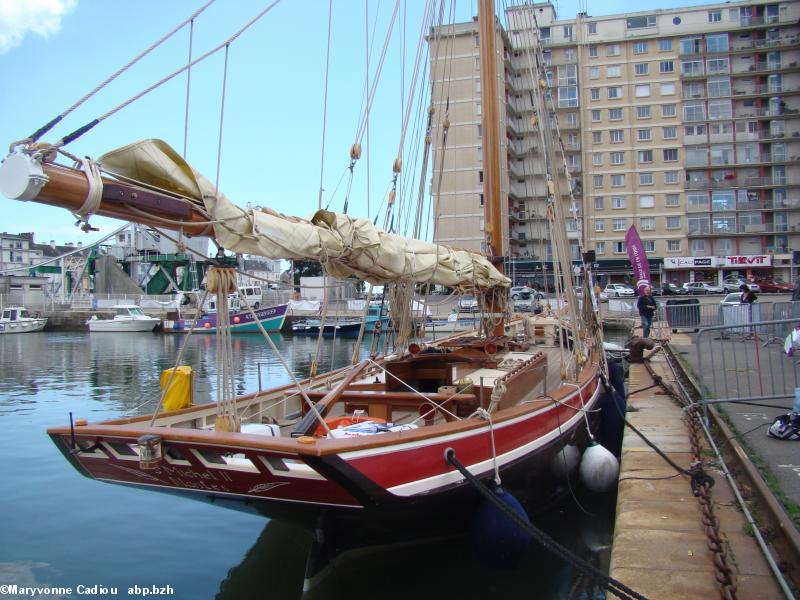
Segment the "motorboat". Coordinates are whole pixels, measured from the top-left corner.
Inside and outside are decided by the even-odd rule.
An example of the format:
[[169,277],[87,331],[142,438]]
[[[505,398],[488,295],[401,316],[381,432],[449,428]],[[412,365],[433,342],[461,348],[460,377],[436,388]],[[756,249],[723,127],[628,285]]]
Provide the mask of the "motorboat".
[[87,322],[90,332],[113,332],[117,333],[128,332],[146,332],[154,330],[156,326],[160,323],[160,319],[146,315],[138,305],[126,304],[124,305],[116,305],[114,318],[108,319],[102,319],[94,315]]
[[36,317],[32,317],[27,309],[21,306],[11,306],[3,309],[0,319],[0,334],[30,333],[43,330],[47,322],[47,318]]

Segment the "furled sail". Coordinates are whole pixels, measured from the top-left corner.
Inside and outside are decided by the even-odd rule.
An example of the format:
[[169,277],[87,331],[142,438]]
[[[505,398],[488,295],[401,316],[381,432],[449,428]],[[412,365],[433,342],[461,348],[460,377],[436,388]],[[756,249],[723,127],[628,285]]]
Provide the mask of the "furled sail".
[[319,260],[331,275],[340,277],[355,276],[375,284],[383,284],[395,281],[422,282],[466,289],[477,288],[509,287],[510,283],[486,258],[478,254],[391,234],[375,227],[370,221],[324,210],[317,211],[310,220],[282,215],[266,208],[245,210],[231,202],[166,143],[150,138],[110,152],[99,158],[103,170],[113,175],[179,194],[204,207],[211,217],[217,242],[230,251],[263,256],[275,259]]

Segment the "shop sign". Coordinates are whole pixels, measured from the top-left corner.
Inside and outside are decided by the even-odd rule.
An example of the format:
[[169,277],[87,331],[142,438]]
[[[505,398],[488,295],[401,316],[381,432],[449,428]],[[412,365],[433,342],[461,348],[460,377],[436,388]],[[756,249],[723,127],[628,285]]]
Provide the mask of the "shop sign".
[[664,269],[680,269],[703,268],[709,268],[716,267],[716,257],[664,257]]
[[773,262],[773,255],[768,254],[766,255],[752,255],[728,256],[721,258],[722,266],[725,267],[742,267],[746,268],[772,266]]

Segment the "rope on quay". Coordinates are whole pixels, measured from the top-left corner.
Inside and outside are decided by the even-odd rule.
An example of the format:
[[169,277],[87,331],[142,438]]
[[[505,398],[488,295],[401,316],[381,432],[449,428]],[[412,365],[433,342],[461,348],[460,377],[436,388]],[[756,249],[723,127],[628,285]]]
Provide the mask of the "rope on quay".
[[537,527],[526,521],[490,490],[485,484],[466,469],[455,456],[455,450],[447,447],[444,458],[446,463],[456,468],[465,478],[482,496],[490,501],[510,519],[546,549],[568,563],[574,568],[590,578],[606,590],[618,597],[625,599],[647,600],[646,598],[615,579],[607,575],[589,563],[577,556]]

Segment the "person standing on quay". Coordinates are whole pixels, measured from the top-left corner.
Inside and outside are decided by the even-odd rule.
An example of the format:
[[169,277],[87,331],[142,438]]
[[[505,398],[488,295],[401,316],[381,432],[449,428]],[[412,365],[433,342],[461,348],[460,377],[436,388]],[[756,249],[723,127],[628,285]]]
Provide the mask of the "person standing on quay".
[[648,338],[652,324],[654,315],[658,305],[652,295],[652,291],[650,286],[643,286],[642,294],[637,301],[637,306],[641,319],[644,338]]

